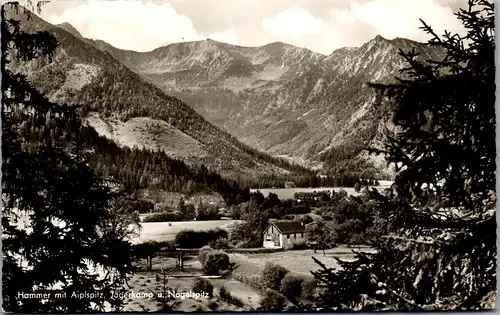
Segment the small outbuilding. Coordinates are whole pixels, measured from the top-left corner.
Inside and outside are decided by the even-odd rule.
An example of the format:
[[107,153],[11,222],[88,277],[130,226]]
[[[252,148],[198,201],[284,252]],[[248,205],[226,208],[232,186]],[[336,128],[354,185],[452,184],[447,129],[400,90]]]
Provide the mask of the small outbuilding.
[[293,241],[297,241],[305,238],[305,228],[304,224],[298,221],[293,221],[285,220],[283,221],[272,221],[269,225],[265,231],[263,236],[264,238],[263,246],[266,248],[284,248],[288,244]]

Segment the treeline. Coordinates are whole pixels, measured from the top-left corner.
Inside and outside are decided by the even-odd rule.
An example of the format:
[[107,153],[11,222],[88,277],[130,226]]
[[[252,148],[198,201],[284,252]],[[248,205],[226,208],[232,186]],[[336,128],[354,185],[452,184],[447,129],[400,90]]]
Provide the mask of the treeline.
[[374,181],[377,176],[370,172],[351,172],[346,170],[341,172],[334,172],[333,175],[329,175],[320,177],[316,173],[310,172],[305,175],[284,175],[280,176],[274,175],[261,176],[257,178],[247,177],[249,178],[239,177],[235,180],[243,187],[249,187],[254,189],[277,188],[287,188],[288,183],[292,184],[293,182],[294,187],[301,188],[333,187],[354,187],[356,183],[362,178],[368,179]]
[[190,195],[195,193],[204,192],[208,193],[214,191],[220,193],[228,204],[240,203],[247,200],[249,193],[248,189],[242,190],[235,181],[224,179],[218,174],[210,171],[203,165],[199,167],[188,167],[184,162],[169,157],[165,152],[143,149],[120,147],[111,140],[98,136],[94,130],[87,130],[88,136],[88,141],[91,141],[94,152],[91,162],[93,167],[97,174],[105,178],[110,177],[119,181],[128,193],[132,193],[140,189],[153,188]]
[[33,143],[40,141],[48,141],[63,147],[73,154],[87,154],[90,165],[96,174],[103,179],[114,179],[123,187],[126,192],[133,196],[138,189],[155,188],[172,192],[177,192],[188,195],[201,192],[219,192],[228,204],[244,202],[249,199],[249,190],[240,188],[236,181],[223,179],[219,174],[208,170],[205,166],[195,167],[189,167],[183,162],[170,157],[162,151],[153,151],[144,149],[120,147],[111,140],[99,136],[93,128],[82,125],[73,127],[75,132],[78,136],[76,141],[70,137],[63,129],[65,117],[45,117],[43,123],[30,118],[23,121],[18,130],[19,135]]
[[[320,156],[320,159],[326,163],[327,167],[325,172],[330,176],[337,178],[343,178],[349,182],[350,182],[350,178],[357,178],[374,179],[383,180],[381,179],[391,180],[387,176],[373,165],[373,163],[359,156],[363,152],[368,152],[368,147],[364,147],[353,143],[344,145],[331,149]],[[345,185],[349,187],[353,185]]]

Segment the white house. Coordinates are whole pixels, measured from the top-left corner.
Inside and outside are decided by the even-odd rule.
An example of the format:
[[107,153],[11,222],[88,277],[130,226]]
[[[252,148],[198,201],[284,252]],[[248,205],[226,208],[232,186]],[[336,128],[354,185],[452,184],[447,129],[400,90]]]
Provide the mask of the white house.
[[272,221],[264,232],[263,235],[264,239],[263,246],[266,248],[282,248],[286,245],[293,241],[297,241],[305,238],[305,227],[302,222],[294,221]]

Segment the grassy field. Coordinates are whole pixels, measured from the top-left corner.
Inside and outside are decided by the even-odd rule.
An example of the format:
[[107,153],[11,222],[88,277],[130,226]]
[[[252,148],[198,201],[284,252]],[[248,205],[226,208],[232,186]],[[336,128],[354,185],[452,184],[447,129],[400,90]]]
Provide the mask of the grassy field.
[[[311,250],[300,250],[261,254],[252,254],[233,253],[229,254],[232,261],[236,262],[239,266],[233,273],[249,276],[260,274],[266,263],[274,263],[282,266],[294,273],[304,276],[312,276],[310,272],[321,269],[321,267],[313,261],[312,256],[316,258],[328,267],[339,267],[335,257],[345,260],[354,260],[354,253],[347,246],[339,246],[339,247],[325,251],[325,256],[323,256],[323,252],[318,250],[316,254]],[[371,251],[370,247],[362,247],[359,251]]]
[[[312,250],[303,250],[268,253],[229,253],[231,261],[239,265],[233,272],[235,278],[243,276],[247,278],[260,276],[267,262],[278,264],[286,268],[291,272],[303,278],[312,278],[310,271],[321,269],[310,257],[314,256],[328,267],[339,267],[334,257],[352,261],[354,254],[347,246],[340,246],[333,249],[325,251],[326,255],[319,251],[315,254]],[[157,293],[162,291],[160,282],[155,279],[161,270],[169,270],[176,265],[176,259],[172,257],[155,256],[153,260],[153,269],[149,272],[145,270],[146,263],[144,259],[138,260],[137,265],[141,270],[134,274],[128,283],[130,291],[144,293],[152,291]],[[244,308],[248,311],[248,307],[257,308],[261,297],[258,290],[246,283],[231,278],[209,279],[214,286],[214,292],[216,296],[223,284],[232,295],[246,304]],[[168,287],[179,287],[180,292],[186,292],[191,289],[194,277],[203,275],[202,267],[196,255],[190,255],[185,257],[184,271],[176,270],[169,273]],[[193,299],[177,300],[173,310],[183,312],[189,312],[193,311],[200,312],[208,311],[208,302],[217,301],[221,311],[241,311],[242,309],[216,299],[207,300],[202,298],[197,300]],[[158,311],[161,307],[161,303],[153,299],[147,298],[127,298],[125,311],[140,312],[151,312]],[[210,225],[208,220],[202,228],[212,228],[214,223]],[[372,250],[367,246],[357,249],[365,252]]]
[[[346,191],[348,195],[358,196],[360,193],[355,192],[353,187],[318,187],[316,188],[277,188],[255,189],[251,189],[250,192],[260,191],[265,197],[269,195],[269,193],[273,193],[277,194],[278,198],[282,200],[289,199],[293,199],[295,193],[302,192],[315,192],[328,191],[330,194],[332,190],[337,192],[342,189]],[[382,185],[378,186],[373,186],[371,187],[380,190],[382,190],[389,187],[386,185]]]
[[[153,258],[152,271],[145,271],[146,261],[142,259],[135,263],[142,270],[135,273],[128,282],[129,288],[132,292],[145,293],[152,291],[156,293],[162,292],[162,281],[156,281],[156,276],[161,274],[161,270],[171,270],[176,264],[176,259],[171,257],[161,257],[157,256]],[[189,292],[192,288],[193,281],[196,276],[201,276],[204,274],[201,265],[196,256],[185,256],[184,271],[177,270],[169,272],[168,287],[173,288],[178,287],[179,292]],[[260,296],[257,290],[253,288],[249,285],[230,278],[208,280],[214,285],[214,295],[217,296],[220,288],[223,284],[228,290],[232,296],[238,298],[247,305],[255,308],[259,306]],[[137,297],[135,298],[129,298],[125,300],[126,305],[124,311],[133,312],[152,312],[159,311],[162,304],[153,299],[144,297]],[[214,299],[208,300],[202,298],[197,300],[193,299],[177,300],[175,305],[174,310],[179,312],[208,311],[207,303],[214,300]],[[221,306],[220,311],[241,311],[241,309],[215,299],[218,303]]]
[[146,222],[141,223],[142,229],[139,237],[133,239],[132,242],[137,243],[145,242],[149,240],[160,241],[166,241],[173,240],[178,232],[185,229],[191,229],[196,231],[213,229],[218,227],[226,230],[229,226],[238,221],[239,220],[214,220],[212,221],[186,221],[172,222],[170,227],[168,222]]

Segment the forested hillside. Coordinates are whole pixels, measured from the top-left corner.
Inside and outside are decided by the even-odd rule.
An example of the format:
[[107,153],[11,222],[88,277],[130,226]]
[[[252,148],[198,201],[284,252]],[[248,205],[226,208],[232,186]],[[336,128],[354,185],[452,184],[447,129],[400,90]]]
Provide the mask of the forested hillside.
[[[168,139],[174,146],[168,151],[163,149],[167,155],[176,157],[191,165],[199,167],[203,164],[210,170],[225,176],[239,175],[257,177],[264,174],[287,174],[291,172],[309,172],[304,168],[290,163],[283,159],[272,157],[241,143],[233,136],[209,123],[181,100],[167,95],[154,85],[145,82],[142,78],[106,53],[83,41],[71,33],[43,21],[35,16],[28,22],[25,17],[17,16],[23,20],[22,26],[26,31],[46,30],[53,34],[60,44],[51,63],[43,57],[26,64],[14,63],[10,65],[12,69],[30,74],[29,78],[37,88],[54,101],[82,105],[82,116],[86,117],[92,113],[108,126],[114,128],[117,124],[126,122],[133,118],[147,118],[167,124],[177,134],[182,133],[200,148],[200,154],[187,156],[178,153],[190,150],[181,146],[184,144],[173,139]],[[138,143],[139,148],[143,146],[155,151],[163,145],[157,141],[153,147]],[[112,135],[112,139],[119,144],[123,144],[120,138]],[[134,129],[130,134],[124,136],[135,137]],[[101,129],[97,128],[97,132],[106,135]]]

